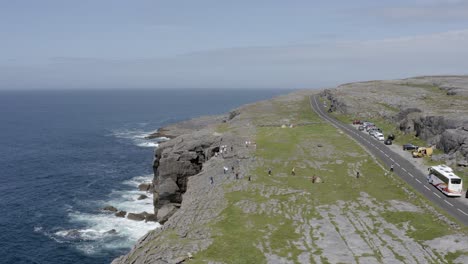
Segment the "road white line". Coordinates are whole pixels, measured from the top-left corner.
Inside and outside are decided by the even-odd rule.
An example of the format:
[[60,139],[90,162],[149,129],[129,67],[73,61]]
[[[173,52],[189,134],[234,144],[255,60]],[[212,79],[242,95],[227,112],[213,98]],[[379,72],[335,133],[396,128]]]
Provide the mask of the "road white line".
[[400,164],[399,163],[395,163],[396,166],[400,167]]
[[443,201],[451,206],[452,206],[454,205],[449,202],[445,200]]
[[408,173],[409,176],[414,177],[411,173]]
[[433,192],[434,195],[440,198],[441,198],[437,193]]
[[426,189],[430,191],[430,189],[426,186],[424,186]]
[[383,154],[387,157],[389,157],[389,155],[385,153]]
[[406,172],[408,171],[404,168],[401,169],[405,172]]
[[417,182],[422,183],[419,179],[416,179]]
[[468,216],[468,214],[463,211],[459,209],[456,209],[459,211],[464,214]]

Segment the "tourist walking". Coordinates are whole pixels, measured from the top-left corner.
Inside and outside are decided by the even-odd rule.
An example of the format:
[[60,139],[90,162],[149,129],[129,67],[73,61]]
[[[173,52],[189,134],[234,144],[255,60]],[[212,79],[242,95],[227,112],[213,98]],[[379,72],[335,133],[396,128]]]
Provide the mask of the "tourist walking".
[[270,167],[268,170],[268,175],[271,176],[272,171]]
[[295,167],[293,167],[291,171],[291,175],[294,176],[295,176]]
[[390,172],[393,172],[394,170],[394,166],[392,163],[390,167]]
[[210,182],[213,186],[214,182],[214,179],[211,175],[210,177]]

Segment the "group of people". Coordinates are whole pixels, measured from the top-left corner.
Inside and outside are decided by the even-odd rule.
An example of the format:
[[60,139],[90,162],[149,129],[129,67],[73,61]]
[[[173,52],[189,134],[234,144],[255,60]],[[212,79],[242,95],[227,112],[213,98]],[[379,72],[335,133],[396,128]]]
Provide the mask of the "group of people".
[[247,149],[250,145],[254,145],[252,146],[256,147],[256,143],[251,141],[245,141],[245,145]]
[[[235,149],[234,148],[233,146],[230,146],[230,148],[226,145],[220,145],[219,150],[219,151],[214,154],[217,158],[218,155],[223,155],[223,154],[228,152],[228,150],[229,148],[231,152]],[[245,141],[245,145],[247,149],[250,145],[253,145],[255,147],[256,147],[256,143],[251,141]],[[235,175],[235,179],[239,179],[239,171],[235,172],[235,170],[234,166],[231,167],[232,173],[236,174]],[[225,166],[223,166],[223,173],[226,174],[229,172],[229,168]],[[210,183],[213,184],[214,184],[214,179],[211,175],[210,177]],[[251,176],[248,176],[248,181],[251,181]],[[271,176],[271,168],[269,171],[269,175]]]
[[[217,152],[216,151],[215,156],[222,155],[223,155],[223,154],[228,152],[228,146],[226,145],[221,145],[219,148],[219,152]],[[230,150],[233,151],[233,146],[232,147],[231,145]]]

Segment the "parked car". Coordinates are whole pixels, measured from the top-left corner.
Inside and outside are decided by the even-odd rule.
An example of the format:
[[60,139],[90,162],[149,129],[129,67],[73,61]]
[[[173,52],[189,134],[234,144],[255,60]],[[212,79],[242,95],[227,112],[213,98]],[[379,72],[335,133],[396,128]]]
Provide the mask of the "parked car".
[[363,131],[364,130],[364,126],[362,125],[361,124],[358,128],[359,131]]
[[410,143],[407,144],[404,144],[403,146],[403,150],[417,150],[418,148],[419,147]]
[[387,138],[384,142],[385,145],[392,145],[392,140],[388,138],[388,140]]
[[377,134],[377,132],[375,135],[376,139],[380,141],[384,141],[385,140],[384,135],[380,133],[381,134]]
[[393,141],[395,138],[394,134],[389,134],[387,138]]
[[361,125],[362,123],[362,121],[360,120],[354,120],[353,123],[353,125]]

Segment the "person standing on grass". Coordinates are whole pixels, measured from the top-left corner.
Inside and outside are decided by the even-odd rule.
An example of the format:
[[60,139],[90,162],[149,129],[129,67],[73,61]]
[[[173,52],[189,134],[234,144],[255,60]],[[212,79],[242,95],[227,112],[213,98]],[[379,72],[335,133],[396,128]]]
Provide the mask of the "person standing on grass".
[[271,176],[272,171],[270,167],[268,170],[268,175]]
[[295,167],[293,167],[291,171],[291,175],[294,176],[295,176]]
[[390,167],[390,172],[393,172],[394,170],[394,166],[392,163]]

